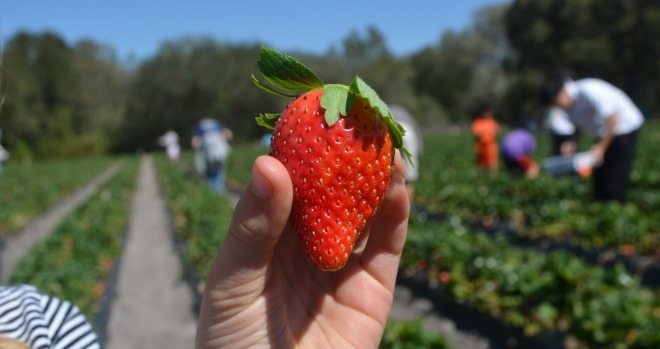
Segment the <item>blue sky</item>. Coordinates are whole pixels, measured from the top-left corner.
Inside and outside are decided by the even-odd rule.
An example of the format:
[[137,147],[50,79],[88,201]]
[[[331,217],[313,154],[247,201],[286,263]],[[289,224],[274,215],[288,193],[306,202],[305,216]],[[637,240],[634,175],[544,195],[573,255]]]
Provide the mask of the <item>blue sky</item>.
[[449,1],[388,0],[374,1],[361,0],[309,1],[286,0],[280,1],[235,0],[223,1],[178,0],[109,0],[2,0],[0,4],[0,39],[3,43],[21,29],[32,31],[53,30],[72,43],[82,38],[91,38],[113,47],[121,59],[132,55],[141,60],[155,53],[162,41],[186,36],[209,35],[219,40],[233,42],[261,41],[282,50],[300,50],[316,53],[325,52],[331,44],[338,45],[351,30],[362,30],[371,24],[379,28],[384,35],[390,48],[395,54],[403,55],[438,41],[442,32],[448,29],[461,29],[470,24],[474,11],[486,5],[508,2],[504,0],[471,0]]

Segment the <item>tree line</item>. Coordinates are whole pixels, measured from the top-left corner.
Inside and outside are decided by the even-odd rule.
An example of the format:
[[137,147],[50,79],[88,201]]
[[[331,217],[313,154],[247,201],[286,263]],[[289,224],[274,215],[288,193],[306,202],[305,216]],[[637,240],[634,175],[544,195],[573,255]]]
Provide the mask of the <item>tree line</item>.
[[[484,7],[475,13],[472,24],[465,29],[443,33],[436,43],[402,57],[392,53],[383,34],[374,26],[350,32],[339,44],[330,47],[325,54],[290,52],[306,63],[328,82],[346,82],[356,73],[371,84],[387,102],[406,105],[427,129],[468,121],[475,106],[484,102],[493,104],[504,122],[516,120],[520,115],[540,116],[538,90],[544,80],[558,69],[569,68],[576,77],[594,76],[608,80],[624,89],[647,115],[658,114],[660,87],[660,6],[657,0],[576,1],[556,0],[518,0],[509,4]],[[156,147],[155,139],[171,128],[187,139],[196,121],[205,117],[216,117],[232,128],[240,140],[256,139],[264,132],[253,121],[259,112],[278,112],[287,102],[262,92],[251,85],[250,74],[256,72],[255,60],[262,43],[227,43],[208,37],[188,37],[164,42],[155,55],[129,68],[118,59],[112,48],[89,39],[69,44],[56,33],[19,32],[7,40],[3,50],[0,84],[4,99],[0,114],[3,143],[18,157],[47,157],[144,150]]]

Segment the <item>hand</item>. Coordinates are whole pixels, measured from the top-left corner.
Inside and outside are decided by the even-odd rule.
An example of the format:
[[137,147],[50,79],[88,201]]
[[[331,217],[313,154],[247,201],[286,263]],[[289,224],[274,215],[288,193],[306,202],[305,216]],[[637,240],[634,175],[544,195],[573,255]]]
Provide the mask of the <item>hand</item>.
[[527,170],[526,173],[527,178],[533,179],[537,178],[540,174],[540,168],[536,163],[532,163]]
[[293,196],[292,184],[284,166],[273,157],[263,156],[255,160],[251,182],[246,193],[239,202],[226,238],[215,260],[207,282],[197,332],[196,348],[243,348],[247,347],[304,348],[378,348],[390,311],[398,266],[407,231],[409,204],[404,178],[404,166],[398,151],[390,187],[383,203],[359,242],[363,247],[363,251],[354,253],[345,267],[338,272],[324,272],[317,269],[308,259],[295,233],[287,223]]

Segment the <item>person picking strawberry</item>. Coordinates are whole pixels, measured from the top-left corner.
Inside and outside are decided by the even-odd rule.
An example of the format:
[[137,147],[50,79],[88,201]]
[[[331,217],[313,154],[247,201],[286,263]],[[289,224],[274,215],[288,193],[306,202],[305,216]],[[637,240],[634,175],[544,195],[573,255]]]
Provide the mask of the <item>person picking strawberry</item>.
[[[376,348],[380,342],[391,307],[398,266],[405,240],[410,205],[404,179],[405,171],[402,158],[393,148],[400,148],[402,131],[374,97],[375,93],[356,79],[350,87],[325,87],[312,83],[313,88],[298,92],[303,102],[294,101],[281,115],[265,114],[258,120],[275,127],[271,156],[262,156],[255,160],[249,188],[237,205],[227,236],[214,262],[206,285],[197,333],[197,348],[281,347]],[[336,216],[324,207],[322,213],[332,217],[317,230],[309,229],[295,219],[307,220],[314,212],[308,205],[334,205],[337,200],[348,209],[348,216]],[[278,123],[298,123],[299,112],[304,115],[306,106],[308,116],[325,121],[325,126],[314,126],[301,119],[302,131],[292,130],[294,137],[278,138],[277,132],[289,134],[289,128],[280,128]],[[288,167],[287,162],[298,161],[299,148],[286,148],[292,139],[313,155],[304,167]],[[310,202],[312,196],[300,196],[299,191],[312,191],[326,200]],[[306,181],[323,185],[304,187],[305,179],[296,176],[305,169],[308,175]],[[365,168],[344,160],[364,157]],[[307,104],[304,97],[321,103],[322,111]],[[344,151],[349,147],[350,157],[336,156],[335,147]],[[327,123],[328,109],[335,119],[332,127]],[[339,94],[339,103],[335,97],[324,100],[323,94]],[[341,175],[341,187],[324,181],[338,181]],[[263,72],[264,59],[263,50],[259,66]],[[312,241],[315,236],[334,241]],[[329,145],[331,156],[322,155]],[[335,158],[340,158],[341,165],[334,167]],[[280,54],[279,58],[291,63],[287,56]],[[333,235],[323,235],[324,226]],[[333,187],[339,194],[331,197],[331,191]],[[363,203],[363,197],[369,197],[368,206]],[[335,132],[324,133],[318,129],[331,130]],[[318,140],[322,147],[312,146]],[[372,171],[365,173],[369,163]],[[272,74],[267,81],[275,81]],[[289,157],[285,162],[282,153]]]

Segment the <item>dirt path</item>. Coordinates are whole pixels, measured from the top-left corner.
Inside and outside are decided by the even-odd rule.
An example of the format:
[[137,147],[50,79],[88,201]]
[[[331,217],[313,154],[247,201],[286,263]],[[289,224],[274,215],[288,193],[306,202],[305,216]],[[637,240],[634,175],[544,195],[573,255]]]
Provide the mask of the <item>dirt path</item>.
[[153,160],[147,157],[142,160],[138,184],[132,203],[132,210],[126,244],[120,267],[116,297],[111,310],[107,334],[108,340],[106,347],[111,349],[188,348],[194,347],[194,341],[196,322],[193,312],[193,296],[188,285],[182,277],[182,269],[179,257],[175,252],[169,229],[165,203],[159,191]]
[[4,246],[0,254],[0,279],[5,282],[9,277],[24,255],[35,245],[46,238],[62,221],[68,215],[88,200],[98,189],[101,186],[108,182],[118,171],[121,167],[121,163],[116,163],[110,167],[72,194],[53,206],[52,208],[32,221],[21,231],[6,238]]

